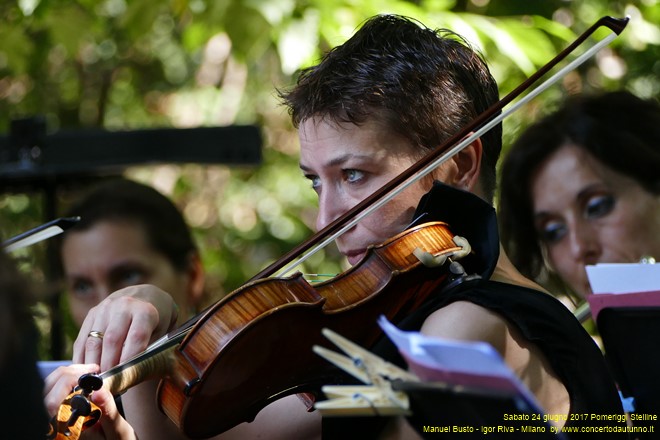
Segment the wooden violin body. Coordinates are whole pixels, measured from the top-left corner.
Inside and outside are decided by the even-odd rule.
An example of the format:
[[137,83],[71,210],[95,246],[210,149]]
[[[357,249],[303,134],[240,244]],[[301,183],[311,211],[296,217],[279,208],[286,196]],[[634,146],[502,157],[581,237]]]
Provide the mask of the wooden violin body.
[[312,352],[312,345],[327,345],[320,331],[325,327],[335,330],[366,347],[372,346],[382,334],[375,321],[382,314],[395,321],[418,307],[446,278],[445,268],[426,268],[412,253],[416,247],[435,255],[450,254],[459,249],[445,224],[436,222],[409,229],[383,244],[370,248],[362,262],[332,280],[312,286],[298,274],[288,278],[266,279],[255,281],[230,294],[213,307],[199,320],[174,352],[176,370],[160,383],[158,399],[162,410],[191,438],[204,438],[223,432],[242,422],[251,421],[262,408],[276,399],[295,393],[316,391],[323,384],[341,381],[336,369]]

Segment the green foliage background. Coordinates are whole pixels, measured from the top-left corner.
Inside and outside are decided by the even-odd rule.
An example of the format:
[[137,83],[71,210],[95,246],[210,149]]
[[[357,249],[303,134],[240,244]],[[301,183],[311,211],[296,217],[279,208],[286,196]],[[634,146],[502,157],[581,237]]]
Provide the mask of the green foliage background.
[[[297,138],[274,91],[294,83],[297,70],[316,61],[323,52],[348,38],[365,18],[378,13],[396,13],[411,16],[432,27],[447,27],[460,33],[485,54],[504,96],[603,15],[632,17],[624,33],[585,65],[505,121],[505,146],[530,121],[573,92],[626,88],[644,97],[658,97],[660,89],[660,7],[656,0],[552,0],[536,1],[514,0],[306,0],[22,0],[0,2],[0,133],[7,133],[10,120],[38,114],[45,115],[50,131],[91,127],[122,130],[156,127],[182,127],[255,124],[263,129],[264,163],[254,167],[165,165],[126,169],[126,175],[153,185],[173,197],[194,229],[208,274],[208,287],[215,300],[236,287],[312,233],[316,197],[297,169]],[[43,193],[4,188],[0,196],[0,236],[7,238],[44,222],[45,202]],[[36,245],[18,254],[24,270],[41,286],[43,299],[51,298],[60,288],[47,277],[46,244]],[[340,271],[343,264],[331,248],[318,255],[305,269],[331,273]],[[69,185],[57,194],[61,210],[88,184]],[[50,323],[45,306],[37,308],[41,330],[48,332]]]

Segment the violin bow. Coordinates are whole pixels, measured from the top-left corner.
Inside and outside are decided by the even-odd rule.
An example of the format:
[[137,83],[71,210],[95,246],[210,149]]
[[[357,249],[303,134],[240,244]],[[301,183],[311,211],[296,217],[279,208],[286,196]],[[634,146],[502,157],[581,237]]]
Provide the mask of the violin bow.
[[60,234],[76,224],[80,219],[80,217],[67,217],[65,218],[59,218],[51,221],[32,229],[15,236],[5,241],[1,245],[7,253],[26,247],[30,246],[39,242]]

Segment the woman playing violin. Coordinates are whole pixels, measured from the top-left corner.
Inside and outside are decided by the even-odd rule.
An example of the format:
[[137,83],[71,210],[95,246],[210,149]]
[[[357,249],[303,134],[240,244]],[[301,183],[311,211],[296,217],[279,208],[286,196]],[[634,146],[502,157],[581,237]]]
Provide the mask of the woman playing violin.
[[[304,71],[293,90],[280,93],[298,129],[301,148],[300,167],[319,197],[317,227],[321,228],[372,193],[498,100],[497,86],[482,59],[455,33],[431,30],[411,20],[396,16],[379,16],[368,21],[350,40],[328,53],[319,64]],[[478,276],[438,291],[417,310],[396,324],[406,329],[418,329],[427,335],[490,342],[538,399],[546,413],[566,415],[571,412],[614,414],[622,412],[616,391],[598,348],[569,312],[541,288],[518,273],[500,248],[491,202],[494,190],[495,166],[501,146],[501,130],[499,126],[444,163],[429,177],[410,187],[337,239],[337,245],[352,265],[361,261],[369,245],[380,243],[408,227],[414,221],[446,220],[457,234],[467,238],[480,257],[471,271]],[[220,436],[224,438],[314,438],[335,431],[334,422],[323,420],[316,412],[308,413],[294,395],[267,406],[252,423],[244,423]],[[116,325],[136,317],[127,303],[138,294],[162,321],[171,319],[163,291],[144,286],[122,290],[110,296],[87,317],[79,339],[83,342],[91,329],[115,335],[118,346],[124,339],[157,337],[161,334],[132,333],[127,324]],[[76,361],[108,366],[105,342],[101,353],[87,351],[82,343]],[[103,429],[130,429],[121,418],[116,417],[110,400],[101,400],[111,414]],[[413,436],[421,426],[396,422],[389,433]],[[61,382],[72,386],[81,372],[95,369],[84,365],[71,375],[62,374]],[[153,426],[141,438],[157,438],[159,427]],[[52,403],[62,396],[48,395]],[[447,185],[433,185],[434,179]]]

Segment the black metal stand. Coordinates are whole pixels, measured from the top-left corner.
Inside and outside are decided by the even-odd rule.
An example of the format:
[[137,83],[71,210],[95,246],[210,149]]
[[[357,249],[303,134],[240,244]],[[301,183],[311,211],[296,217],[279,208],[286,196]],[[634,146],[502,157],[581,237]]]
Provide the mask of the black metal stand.
[[623,395],[634,398],[635,406],[633,425],[652,428],[653,432],[642,434],[637,438],[657,438],[660,433],[660,307],[618,307],[602,309],[597,318],[597,325],[602,338],[607,360]]

